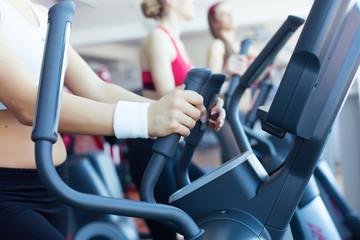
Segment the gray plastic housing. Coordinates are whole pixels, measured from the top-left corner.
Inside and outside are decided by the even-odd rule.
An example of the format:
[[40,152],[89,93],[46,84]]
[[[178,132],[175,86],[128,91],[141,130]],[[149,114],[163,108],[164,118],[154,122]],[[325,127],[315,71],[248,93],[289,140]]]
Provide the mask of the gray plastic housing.
[[[241,179],[240,175],[233,174],[229,171],[225,171],[215,178],[208,178],[208,182],[197,185],[188,185],[186,190],[180,196],[170,198],[175,205],[185,209],[192,209],[188,213],[199,222],[208,215],[201,209],[210,206],[217,210],[235,209],[257,219],[266,230],[260,234],[268,232],[272,239],[281,239],[295,211],[316,166],[334,122],[345,100],[360,62],[360,10],[358,2],[349,0],[316,0],[313,5],[277,93],[269,111],[263,111],[264,121],[279,131],[291,132],[296,136],[290,151],[283,165],[276,171],[269,176],[268,180],[261,183],[249,172],[244,183],[254,188],[255,195],[251,195],[248,190],[238,185],[237,176]],[[244,217],[242,221],[250,229],[257,229],[253,222],[249,222],[248,217]],[[247,169],[248,161],[239,161],[236,168]],[[220,184],[216,184],[219,179],[225,180]],[[207,185],[212,186],[205,190],[201,189]],[[223,164],[220,168],[228,168]]]

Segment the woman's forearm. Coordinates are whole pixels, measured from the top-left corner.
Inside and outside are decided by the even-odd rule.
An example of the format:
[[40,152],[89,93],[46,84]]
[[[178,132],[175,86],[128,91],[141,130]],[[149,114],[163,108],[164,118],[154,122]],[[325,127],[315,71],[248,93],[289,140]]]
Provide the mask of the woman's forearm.
[[115,104],[108,103],[104,103],[64,93],[62,97],[62,102],[60,115],[59,128],[59,133],[73,134],[96,135],[113,135],[113,116]]

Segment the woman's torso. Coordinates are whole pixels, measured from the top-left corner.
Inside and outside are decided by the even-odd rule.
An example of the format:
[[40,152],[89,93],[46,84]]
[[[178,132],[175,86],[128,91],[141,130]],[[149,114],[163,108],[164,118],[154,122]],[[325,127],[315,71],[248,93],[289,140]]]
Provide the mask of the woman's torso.
[[[167,39],[171,48],[169,54],[171,57],[171,66],[174,79],[174,86],[178,87],[182,85],[187,73],[192,67],[191,62],[184,47],[183,46],[181,41],[176,41],[164,27],[158,25],[157,29],[161,29],[162,33],[167,35]],[[154,99],[158,99],[159,97],[156,91],[154,83],[150,69],[150,63],[151,59],[146,56],[146,50],[149,46],[145,43],[142,47],[140,55],[140,63],[142,71],[143,95],[146,97]]]
[[[14,48],[27,65],[33,74],[35,80],[39,78],[42,55],[42,52],[32,55],[28,53],[23,53],[28,49],[36,49],[41,46],[43,47],[46,34],[46,15],[41,13],[39,9],[32,5],[32,12],[27,11],[23,11],[24,15],[20,14],[13,5],[6,1],[1,1],[0,5],[1,9],[1,20],[2,28]],[[21,168],[36,168],[34,156],[34,144],[31,139],[32,126],[26,126],[21,124],[11,112],[2,106],[0,112],[0,167]],[[54,164],[57,165],[63,162],[66,157],[66,151],[61,138],[59,136],[57,143],[54,144],[53,150]],[[28,32],[34,39],[27,39],[30,46],[22,45],[26,41],[22,41],[20,31]],[[19,42],[16,41],[15,34],[18,34]],[[38,39],[35,38],[38,34]]]

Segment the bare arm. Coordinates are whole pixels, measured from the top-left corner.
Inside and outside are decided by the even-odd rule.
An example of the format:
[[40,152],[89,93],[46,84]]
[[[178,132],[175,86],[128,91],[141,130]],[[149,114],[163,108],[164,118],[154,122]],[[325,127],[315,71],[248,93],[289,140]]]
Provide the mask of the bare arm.
[[68,66],[65,77],[65,85],[76,95],[102,102],[110,103],[114,103],[121,100],[141,102],[152,102],[152,100],[142,97],[115,84],[110,84],[100,79],[94,71],[90,67],[78,54],[73,48],[69,47],[68,58]]
[[[215,73],[224,73],[228,75],[228,80],[229,80],[232,75],[235,74],[242,76],[246,70],[248,65],[246,56],[241,55],[237,54],[234,54],[229,57],[225,63],[224,61],[225,47],[222,41],[216,38],[210,45],[208,50],[207,61],[207,67]],[[246,90],[246,91],[240,102],[239,106],[242,111],[246,113],[250,104],[251,98],[250,90]],[[229,86],[229,82],[230,81],[226,81],[223,86],[221,92],[222,96],[226,92]]]
[[222,41],[216,38],[210,45],[208,50],[207,61],[207,67],[215,73],[225,73],[229,75],[236,74],[242,76],[246,70],[248,65],[246,56],[238,54],[233,54],[224,62],[225,51],[225,47]]
[[[113,135],[113,114],[115,106],[115,102],[119,100],[138,101],[151,101],[148,113],[148,131],[150,136],[162,136],[175,132],[186,135],[200,115],[202,100],[201,96],[184,91],[176,95],[170,95],[167,99],[154,102],[136,95],[120,87],[102,82],[80,57],[70,48],[69,55],[69,66],[66,74],[66,78],[65,82],[69,89],[80,96],[63,93],[59,131],[61,133],[107,135]],[[0,70],[3,74],[0,75],[0,99],[12,114],[22,123],[26,125],[32,125],[36,100],[37,90],[37,85],[31,73],[27,67],[11,46],[1,28],[0,30]],[[175,107],[171,112],[170,107]],[[153,121],[157,122],[156,126]]]
[[209,68],[212,72],[217,73],[221,73],[223,72],[224,60],[225,51],[225,47],[221,40],[217,39],[216,39],[214,40],[213,40],[209,47],[207,55],[207,68]]
[[[3,74],[0,75],[0,99],[12,114],[22,123],[26,125],[32,125],[33,121],[37,92],[38,88],[35,80],[27,67],[22,60],[13,49],[7,40],[2,30],[0,30],[0,49],[1,55],[0,66],[0,70]],[[102,103],[89,100],[79,97],[64,93],[63,97],[61,113],[61,119],[59,127],[59,132],[69,133],[100,134],[108,135],[112,134],[112,120],[111,116],[114,108],[113,104]]]

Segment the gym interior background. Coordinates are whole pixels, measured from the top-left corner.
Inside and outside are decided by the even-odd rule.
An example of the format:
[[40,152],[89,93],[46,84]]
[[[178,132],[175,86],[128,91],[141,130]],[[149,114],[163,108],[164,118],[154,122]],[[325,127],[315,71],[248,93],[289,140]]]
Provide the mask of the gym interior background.
[[[140,5],[141,0],[74,0],[77,6],[71,34],[71,44],[97,72],[101,67],[107,67],[110,71],[113,82],[135,92],[141,88],[140,68],[138,59],[140,42],[157,23],[144,17],[141,12]],[[359,97],[360,85],[355,81],[330,137],[324,154],[336,176],[340,187],[345,197],[352,208],[360,215],[360,146],[360,106]],[[265,45],[289,14],[305,18],[314,0],[304,0],[300,1],[294,0],[228,0],[234,7],[238,24],[238,34],[240,38],[253,38],[253,43],[250,49],[250,53],[256,55]],[[207,48],[212,38],[208,30],[206,14],[208,7],[217,0],[198,0],[197,12],[196,17],[185,25],[183,33],[181,37],[188,50],[193,63],[197,67],[205,67],[206,54]],[[299,29],[276,59],[276,73],[273,80],[280,80],[284,69],[290,57],[297,40],[300,31]],[[59,1],[53,0],[32,0],[49,7]],[[355,77],[360,78],[360,70]]]

